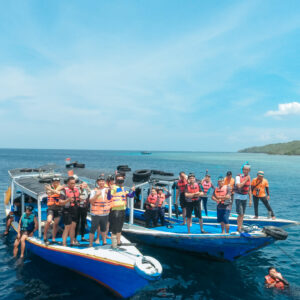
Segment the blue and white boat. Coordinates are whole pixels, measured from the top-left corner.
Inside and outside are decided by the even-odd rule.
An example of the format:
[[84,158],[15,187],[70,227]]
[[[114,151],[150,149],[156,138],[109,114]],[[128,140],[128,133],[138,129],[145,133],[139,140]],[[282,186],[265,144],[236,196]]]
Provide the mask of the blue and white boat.
[[[81,242],[79,246],[66,247],[57,243],[61,241],[61,237],[56,238],[56,243],[50,243],[47,247],[43,241],[42,236],[44,222],[46,219],[46,196],[43,182],[48,178],[59,175],[49,170],[45,170],[41,171],[33,169],[17,169],[8,171],[11,178],[11,196],[5,204],[5,209],[6,215],[8,215],[13,201],[17,195],[21,195],[22,209],[24,213],[24,207],[29,203],[36,207],[38,222],[38,230],[33,237],[26,238],[26,249],[46,260],[51,263],[67,268],[94,280],[109,289],[118,296],[126,298],[131,296],[154,280],[158,280],[161,276],[162,270],[161,264],[155,259],[151,257],[145,256],[131,243],[124,237],[121,238],[122,246],[114,249],[109,245],[101,246],[94,244],[94,247],[88,247],[88,242]],[[13,221],[12,227],[17,231],[18,223]],[[85,238],[89,238],[87,233]]]

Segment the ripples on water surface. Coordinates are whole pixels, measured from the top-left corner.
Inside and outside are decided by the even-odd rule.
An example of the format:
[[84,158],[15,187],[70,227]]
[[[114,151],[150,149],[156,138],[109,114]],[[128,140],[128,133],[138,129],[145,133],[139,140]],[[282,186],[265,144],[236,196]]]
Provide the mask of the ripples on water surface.
[[[161,280],[150,285],[145,289],[131,298],[134,299],[276,299],[300,299],[300,240],[299,227],[288,228],[289,236],[288,240],[279,242],[233,263],[222,263],[203,260],[186,254],[147,246],[139,245],[139,249],[145,254],[154,256],[160,261],[164,269],[163,275]],[[202,177],[208,168],[214,182],[220,174],[224,175],[227,170],[232,170],[233,174],[237,174],[240,170],[240,166],[247,160],[252,166],[252,178],[260,168],[265,171],[266,177],[269,181],[271,192],[271,204],[278,217],[296,220],[300,219],[300,195],[299,191],[300,177],[299,169],[300,163],[300,157],[290,156],[274,156],[261,154],[164,152],[155,152],[151,155],[143,156],[139,152],[119,151],[31,150],[14,150],[0,149],[0,191],[2,196],[8,185],[7,169],[26,167],[36,167],[51,162],[62,165],[66,157],[86,163],[87,168],[110,168],[118,165],[127,164],[134,169],[148,168],[169,171],[177,173],[182,170],[195,173],[198,177]],[[92,281],[65,269],[51,264],[29,253],[24,261],[16,260],[12,257],[12,251],[14,238],[11,234],[8,238],[0,237],[0,299],[115,299],[108,291]],[[277,266],[291,284],[291,289],[282,292],[264,289],[264,277],[269,266]],[[265,209],[260,204],[260,213],[266,215]],[[210,200],[209,209],[215,209],[215,205]],[[0,214],[2,220],[4,216],[2,203]],[[253,208],[247,208],[247,213],[253,214]],[[4,230],[4,223],[1,222],[1,234]],[[292,259],[283,253],[278,246],[288,254]]]

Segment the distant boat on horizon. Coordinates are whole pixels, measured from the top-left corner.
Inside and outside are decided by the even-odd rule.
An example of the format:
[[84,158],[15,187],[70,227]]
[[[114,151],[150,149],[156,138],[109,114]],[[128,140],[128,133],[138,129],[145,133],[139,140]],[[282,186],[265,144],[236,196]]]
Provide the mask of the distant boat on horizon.
[[144,155],[151,155],[152,153],[148,151],[142,151],[141,154]]

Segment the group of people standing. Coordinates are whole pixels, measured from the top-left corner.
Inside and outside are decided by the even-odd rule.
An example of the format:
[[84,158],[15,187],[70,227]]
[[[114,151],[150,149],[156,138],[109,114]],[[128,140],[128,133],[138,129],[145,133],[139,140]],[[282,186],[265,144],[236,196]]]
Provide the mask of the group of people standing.
[[199,219],[200,229],[204,234],[201,207],[202,202],[204,210],[207,216],[207,202],[209,191],[213,189],[211,199],[217,203],[217,220],[221,225],[222,233],[229,232],[229,218],[234,200],[236,205],[238,231],[241,232],[248,199],[250,207],[252,204],[252,198],[253,196],[255,217],[258,218],[258,208],[259,200],[261,200],[269,212],[269,217],[275,219],[274,213],[269,203],[270,197],[268,181],[264,177],[264,171],[259,171],[256,178],[251,181],[250,172],[251,167],[248,163],[242,166],[242,174],[237,175],[234,180],[231,171],[228,171],[225,177],[219,175],[217,187],[212,184],[210,176],[207,172],[203,180],[197,181],[194,174],[185,175],[185,172],[180,172],[176,188],[176,205],[178,205],[178,198],[182,209],[183,224],[187,224],[188,232],[190,234],[191,217],[194,210],[195,217]]
[[[115,177],[111,175],[105,178],[104,174],[97,177],[95,189],[91,190],[85,182],[76,187],[76,179],[72,177],[67,178],[67,186],[60,185],[60,178],[53,178],[51,185],[45,186],[48,197],[47,202],[48,209],[47,212],[47,220],[44,230],[44,240],[45,244],[49,244],[47,235],[50,224],[53,222],[52,242],[55,244],[58,225],[62,215],[64,224],[63,239],[62,245],[67,246],[66,242],[69,235],[72,247],[80,244],[77,239],[78,232],[81,234],[81,241],[89,241],[89,245],[93,246],[95,234],[96,230],[98,233],[96,243],[100,243],[99,235],[101,235],[103,245],[106,245],[108,231],[111,231],[112,245],[114,247],[121,244],[121,235],[123,224],[125,220],[125,214],[127,197],[134,197],[135,189],[133,186],[130,193],[123,188],[124,178],[123,174],[116,174]],[[89,240],[84,238],[87,214],[90,208],[91,224]]]

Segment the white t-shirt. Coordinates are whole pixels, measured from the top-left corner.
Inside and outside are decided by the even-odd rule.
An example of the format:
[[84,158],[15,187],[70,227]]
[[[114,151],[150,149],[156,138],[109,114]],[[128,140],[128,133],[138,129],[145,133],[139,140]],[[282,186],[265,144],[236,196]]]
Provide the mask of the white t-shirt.
[[[243,194],[235,193],[234,196],[235,201],[236,199],[243,200],[248,200],[249,196],[248,194],[244,195]],[[235,180],[235,184],[240,184],[240,176],[236,176]]]

